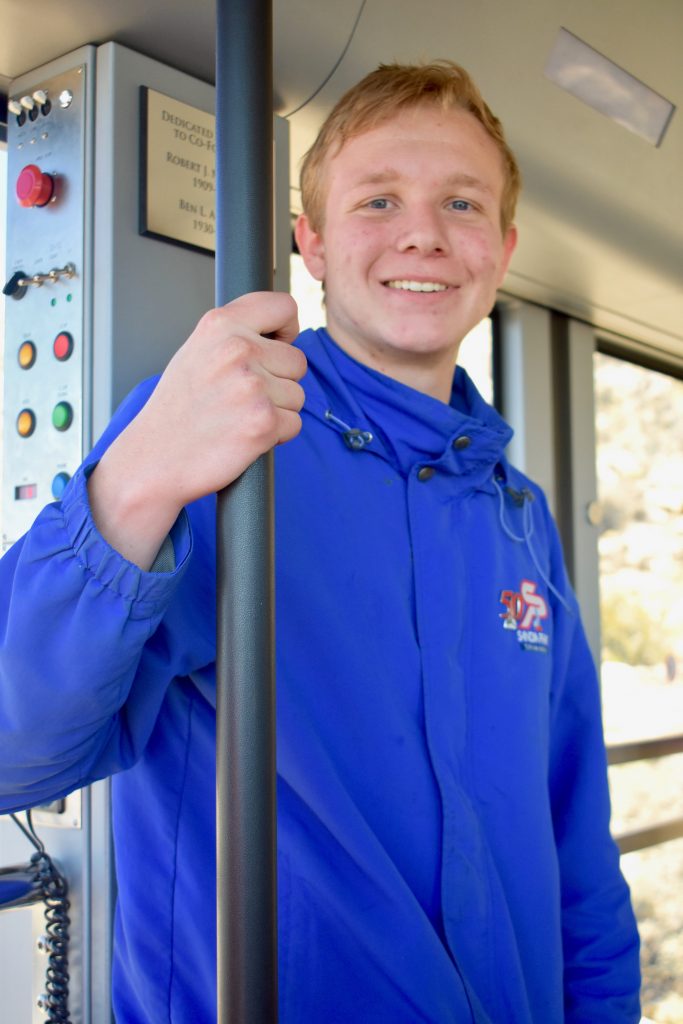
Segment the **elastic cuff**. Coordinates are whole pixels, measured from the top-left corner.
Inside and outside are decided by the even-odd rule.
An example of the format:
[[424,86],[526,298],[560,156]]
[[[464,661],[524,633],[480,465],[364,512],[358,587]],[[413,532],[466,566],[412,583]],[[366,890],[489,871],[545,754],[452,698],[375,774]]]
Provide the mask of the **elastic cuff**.
[[81,466],[74,475],[62,497],[61,508],[67,533],[74,552],[86,570],[104,586],[112,590],[135,606],[130,609],[134,618],[148,617],[166,606],[186,568],[192,551],[191,531],[186,511],[182,510],[169,535],[175,555],[175,567],[169,572],[147,572],[127,560],[106,541],[99,532],[92,517],[87,487],[88,478],[96,466],[97,462]]

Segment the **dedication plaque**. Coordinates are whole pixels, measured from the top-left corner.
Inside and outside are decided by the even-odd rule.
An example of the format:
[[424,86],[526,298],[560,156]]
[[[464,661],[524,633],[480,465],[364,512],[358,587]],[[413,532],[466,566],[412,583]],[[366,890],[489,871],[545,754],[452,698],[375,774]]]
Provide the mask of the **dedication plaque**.
[[145,87],[141,87],[141,148],[140,233],[202,251],[215,252],[215,116]]

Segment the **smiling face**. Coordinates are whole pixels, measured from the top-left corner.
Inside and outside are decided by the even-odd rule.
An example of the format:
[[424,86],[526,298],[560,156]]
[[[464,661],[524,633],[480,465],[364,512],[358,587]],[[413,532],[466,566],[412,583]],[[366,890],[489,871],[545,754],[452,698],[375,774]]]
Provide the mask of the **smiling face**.
[[337,343],[358,360],[409,385],[448,401],[459,344],[466,333],[490,312],[517,238],[513,227],[503,237],[500,224],[500,206],[504,179],[500,150],[471,113],[424,105],[406,110],[350,140],[324,164],[326,196],[323,226],[314,232],[305,214],[297,221],[296,238],[306,266],[315,278],[325,282],[328,330]]

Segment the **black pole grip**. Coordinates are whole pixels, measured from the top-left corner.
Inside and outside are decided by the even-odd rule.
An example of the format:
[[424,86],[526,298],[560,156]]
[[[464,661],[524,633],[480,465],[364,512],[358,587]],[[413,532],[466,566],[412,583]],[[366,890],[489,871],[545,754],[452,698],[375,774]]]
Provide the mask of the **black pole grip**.
[[[217,834],[217,1024],[265,1024],[277,1021],[277,890],[274,628],[273,473],[271,453],[259,460],[217,498]],[[216,305],[222,305],[246,292],[272,289],[273,189],[272,22],[271,0],[217,0],[216,71],[216,140],[217,198]],[[216,438],[216,443],[229,443],[229,439]]]

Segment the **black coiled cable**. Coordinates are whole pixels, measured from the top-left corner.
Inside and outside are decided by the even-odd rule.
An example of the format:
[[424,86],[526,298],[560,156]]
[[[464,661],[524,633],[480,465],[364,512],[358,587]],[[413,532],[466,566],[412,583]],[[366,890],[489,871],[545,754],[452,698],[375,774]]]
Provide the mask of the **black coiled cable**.
[[47,1021],[56,1024],[70,1024],[68,1004],[69,990],[68,951],[70,920],[68,914],[69,906],[67,881],[55,865],[33,827],[30,811],[27,811],[27,827],[13,813],[11,817],[36,849],[31,858],[31,864],[36,871],[41,885],[42,900],[45,906],[46,933],[47,939],[46,998],[42,1005]]

